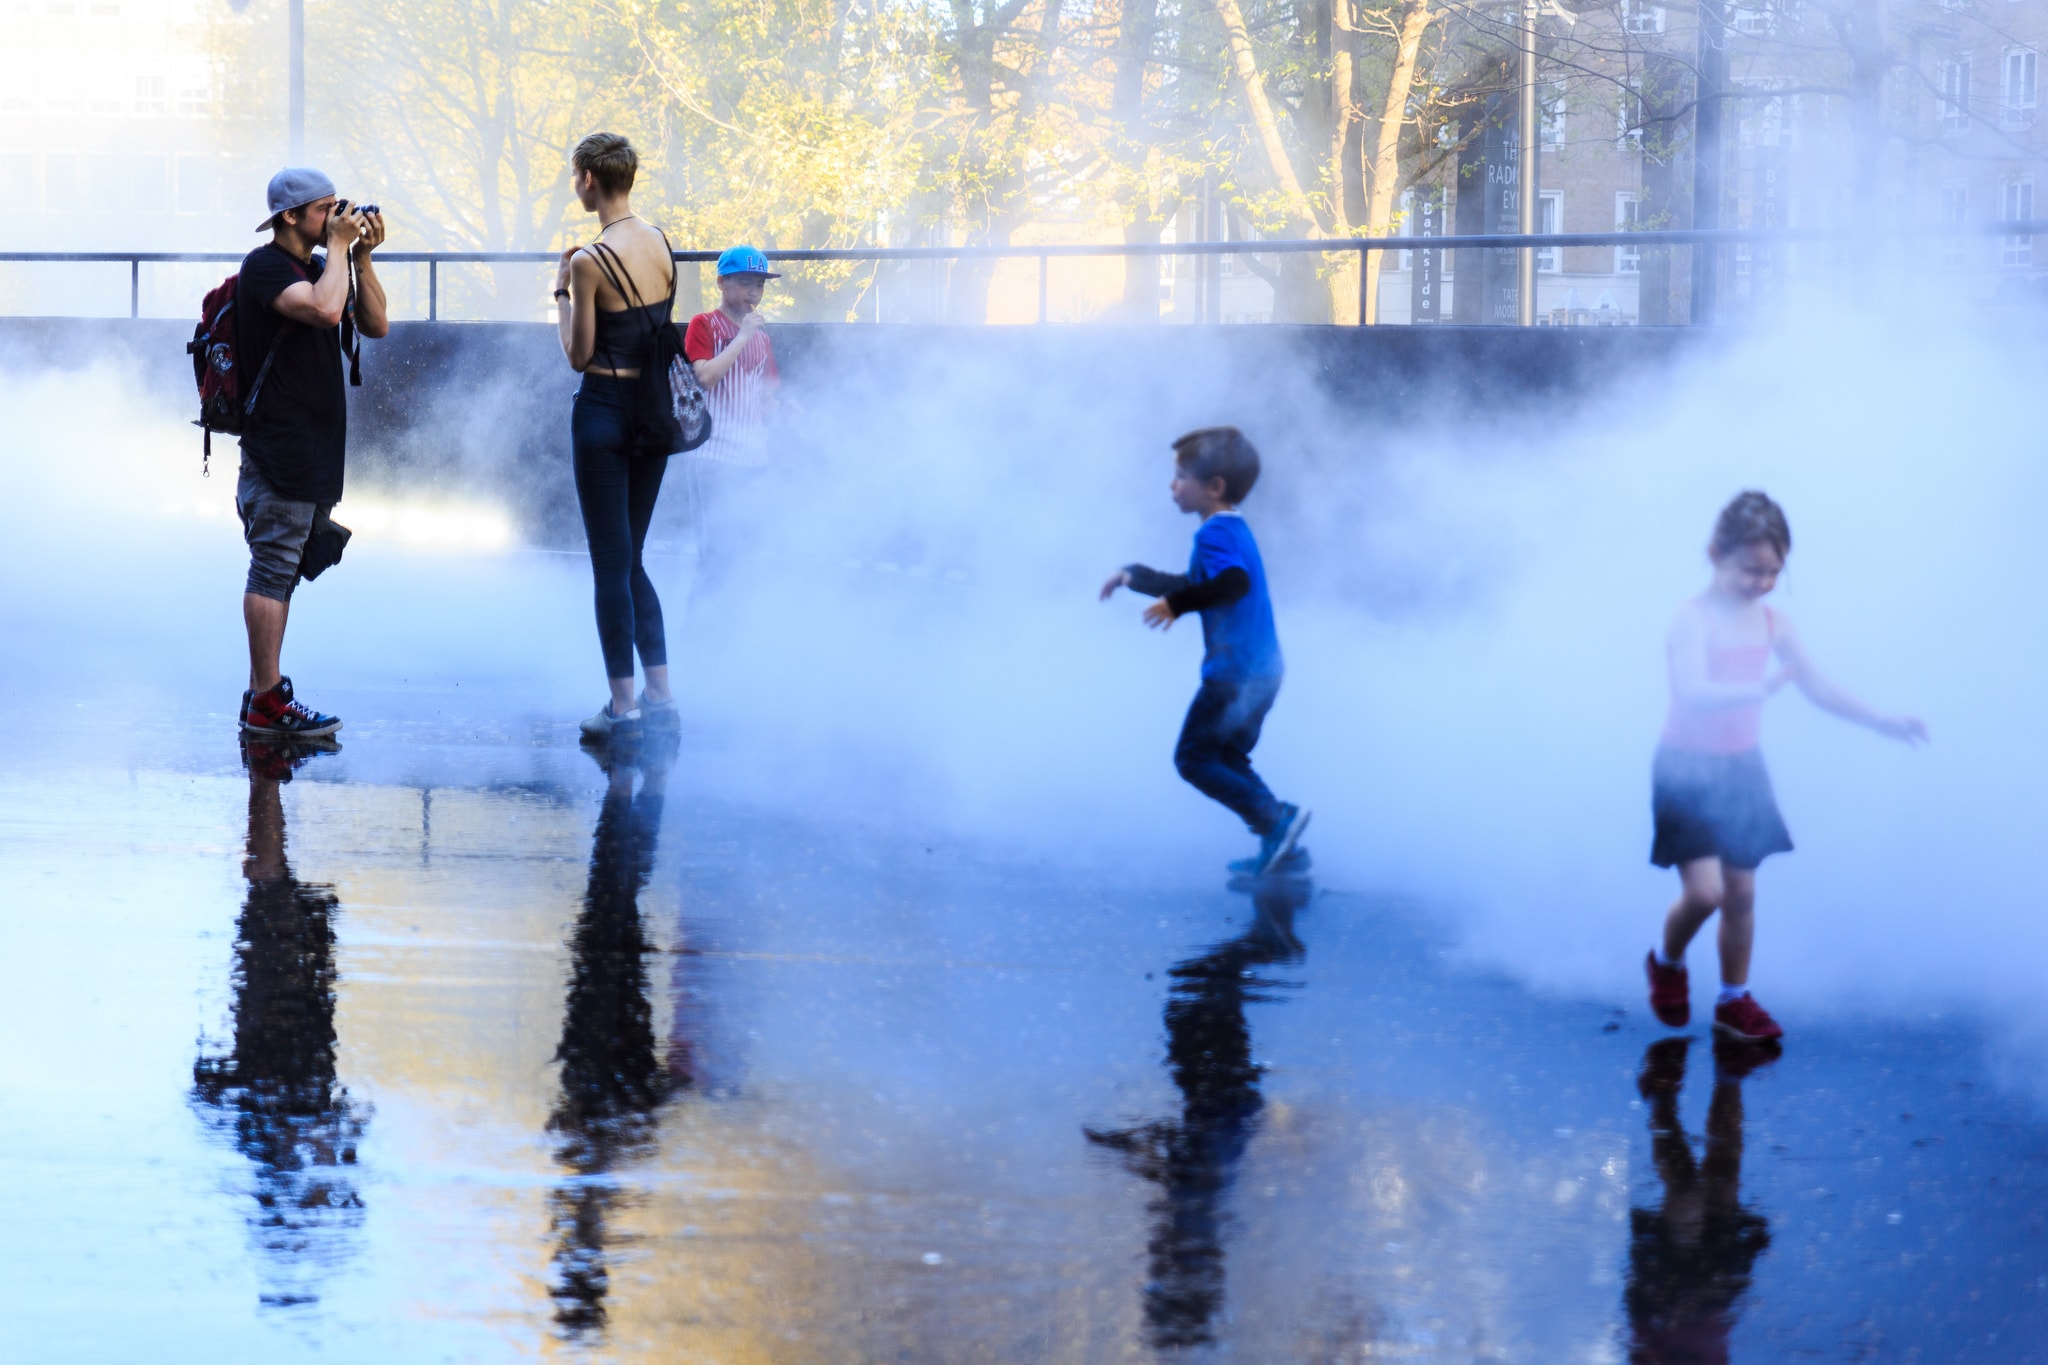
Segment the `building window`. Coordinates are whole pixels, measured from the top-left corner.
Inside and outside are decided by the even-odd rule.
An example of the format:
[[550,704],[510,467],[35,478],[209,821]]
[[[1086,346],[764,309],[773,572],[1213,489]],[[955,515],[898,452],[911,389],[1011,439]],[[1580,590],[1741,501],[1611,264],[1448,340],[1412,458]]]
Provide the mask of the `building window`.
[[34,159],[29,153],[0,153],[0,213],[34,213],[37,208]]
[[138,115],[151,116],[161,116],[167,112],[166,80],[163,76],[146,75],[135,77],[135,111]]
[[2007,50],[2004,58],[2002,100],[2003,121],[2007,128],[2026,127],[2032,123],[2036,104],[2038,53],[2032,49],[2016,48]]
[[[1967,185],[1944,186],[1939,192],[1938,208],[1939,222],[1945,226],[1959,228],[1967,223],[1969,193]],[[1960,270],[1965,263],[1965,243],[1959,236],[1941,239],[1937,256],[1939,268],[1946,270]]]
[[109,78],[94,81],[86,99],[86,112],[91,115],[106,116],[120,115],[124,110],[120,87]]
[[[2024,222],[2032,219],[2034,211],[2033,180],[2030,175],[2005,180],[2002,190],[2001,221]],[[2032,237],[2028,235],[2001,236],[2000,265],[2011,267],[2032,266]]]
[[[1547,235],[1562,233],[1562,192],[1546,191],[1539,194],[1537,232]],[[1561,270],[1561,248],[1557,246],[1537,248],[1536,261],[1538,272],[1558,274]]]
[[1624,88],[1620,93],[1617,103],[1617,146],[1625,151],[1642,149],[1646,118],[1646,104],[1640,92]]
[[1543,91],[1540,119],[1540,141],[1545,145],[1560,149],[1565,143],[1567,106],[1566,99],[1566,82],[1557,81],[1549,84]]
[[1966,54],[1943,63],[1940,72],[1939,122],[1943,133],[1952,135],[1967,132],[1970,124],[1971,60]]
[[176,206],[180,213],[203,214],[212,212],[216,176],[215,165],[210,158],[203,156],[178,156],[176,160]]
[[49,213],[76,209],[80,177],[78,157],[70,154],[50,154],[45,157],[44,172],[45,208]]
[[1662,6],[1646,4],[1641,0],[1622,0],[1621,12],[1624,30],[1635,34],[1661,34],[1665,28],[1665,12]]
[[1776,15],[1768,0],[1751,0],[1750,4],[1738,5],[1732,13],[1732,26],[1736,32],[1751,35],[1768,35],[1774,31],[1776,24]]
[[[1615,231],[1622,232],[1637,230],[1640,224],[1640,198],[1633,192],[1620,192],[1615,197]],[[1616,274],[1637,274],[1640,270],[1641,247],[1632,244],[1616,246],[1615,251],[1614,269]]]

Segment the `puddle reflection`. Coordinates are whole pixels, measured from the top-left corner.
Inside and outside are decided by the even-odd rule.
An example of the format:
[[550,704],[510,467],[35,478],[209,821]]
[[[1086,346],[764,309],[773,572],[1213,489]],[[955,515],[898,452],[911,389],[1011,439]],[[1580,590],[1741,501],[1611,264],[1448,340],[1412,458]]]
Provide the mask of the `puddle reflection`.
[[1677,1109],[1692,1039],[1678,1036],[1651,1044],[1644,1056],[1637,1086],[1648,1104],[1652,1154],[1663,1197],[1657,1207],[1632,1209],[1626,1305],[1631,1335],[1631,1361],[1639,1365],[1705,1365],[1729,1360],[1729,1340],[1756,1260],[1771,1243],[1768,1220],[1743,1204],[1740,1189],[1744,1134],[1742,1083],[1755,1069],[1776,1059],[1779,1049],[1715,1038],[1713,1087],[1702,1153],[1696,1156]]
[[277,1307],[317,1301],[319,1277],[339,1260],[364,1213],[353,1170],[366,1112],[351,1101],[336,1072],[335,922],[341,906],[331,885],[299,882],[291,872],[281,788],[297,766],[334,745],[244,743],[249,777],[244,904],[237,926],[232,984],[232,1043],[225,1055],[201,1055],[193,1065],[194,1095],[209,1122],[232,1133],[233,1144],[253,1165],[251,1228],[261,1251],[268,1285],[261,1302]]
[[612,760],[593,838],[588,885],[570,939],[571,969],[556,1060],[560,1063],[560,1095],[546,1126],[560,1139],[555,1159],[573,1175],[551,1194],[555,1323],[571,1337],[594,1333],[605,1325],[609,1249],[618,1239],[610,1226],[626,1197],[614,1175],[619,1165],[653,1151],[657,1110],[674,1089],[687,1082],[659,1060],[649,989],[648,955],[656,951],[643,926],[639,899],[653,871],[663,810],[668,760],[655,753],[641,764]]
[[1128,1169],[1161,1188],[1147,1208],[1153,1219],[1142,1308],[1150,1343],[1163,1349],[1213,1342],[1212,1323],[1224,1302],[1228,1195],[1264,1104],[1245,1005],[1277,998],[1272,992],[1295,984],[1260,977],[1256,968],[1301,961],[1305,951],[1293,928],[1295,916],[1314,890],[1308,879],[1280,879],[1261,884],[1253,891],[1254,919],[1243,934],[1170,968],[1172,985],[1164,1014],[1168,1069],[1183,1098],[1181,1116],[1119,1130],[1084,1128],[1088,1141],[1119,1153]]

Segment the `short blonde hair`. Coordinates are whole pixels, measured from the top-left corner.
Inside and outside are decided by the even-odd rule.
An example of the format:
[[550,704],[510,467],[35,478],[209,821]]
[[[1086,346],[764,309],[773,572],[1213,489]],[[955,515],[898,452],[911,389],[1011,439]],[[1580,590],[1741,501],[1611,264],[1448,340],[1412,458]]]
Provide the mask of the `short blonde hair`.
[[636,178],[638,161],[637,154],[625,136],[608,132],[597,132],[586,136],[577,144],[572,155],[572,165],[577,170],[591,173],[598,187],[607,194],[616,195],[630,191]]

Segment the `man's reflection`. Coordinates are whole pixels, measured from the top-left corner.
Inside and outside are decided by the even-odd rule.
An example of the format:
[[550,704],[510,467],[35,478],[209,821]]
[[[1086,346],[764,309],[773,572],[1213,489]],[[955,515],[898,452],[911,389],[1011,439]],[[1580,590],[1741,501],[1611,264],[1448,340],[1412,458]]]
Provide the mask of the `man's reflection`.
[[654,950],[643,929],[638,899],[652,872],[662,813],[667,762],[655,753],[641,763],[608,759],[608,786],[594,836],[588,884],[570,942],[572,965],[557,1060],[561,1063],[560,1096],[547,1126],[561,1139],[556,1157],[573,1175],[552,1197],[556,1322],[572,1336],[601,1328],[606,1317],[608,1223],[621,1198],[610,1174],[618,1163],[647,1149],[653,1135],[654,1113],[673,1087],[658,1060],[648,989],[647,955]]
[[1173,983],[1165,1010],[1168,1067],[1184,1098],[1180,1117],[1117,1131],[1083,1129],[1090,1141],[1121,1153],[1129,1170],[1161,1187],[1149,1207],[1155,1221],[1149,1243],[1149,1271],[1143,1306],[1151,1343],[1162,1349],[1211,1342],[1210,1324],[1223,1301],[1225,1201],[1263,1105],[1244,1006],[1273,998],[1268,992],[1283,983],[1257,978],[1255,967],[1300,961],[1304,951],[1294,932],[1294,916],[1313,891],[1307,879],[1277,879],[1259,883],[1253,891],[1255,918],[1244,934],[1169,969]]
[[259,1242],[287,1282],[263,1296],[265,1303],[286,1304],[313,1300],[309,1276],[333,1261],[337,1233],[360,1222],[362,1203],[351,1176],[362,1120],[336,1076],[334,920],[340,906],[331,886],[297,882],[288,863],[281,786],[314,754],[339,748],[330,741],[245,742],[244,756],[249,775],[245,900],[237,928],[233,974],[232,1046],[225,1056],[201,1056],[194,1065],[195,1096],[255,1167],[253,1226]]
[[1729,1358],[1729,1338],[1755,1261],[1770,1243],[1768,1220],[1741,1204],[1739,1184],[1743,1147],[1742,1081],[1757,1067],[1777,1058],[1778,1049],[1716,1038],[1715,1073],[1703,1154],[1697,1158],[1679,1120],[1678,1105],[1691,1039],[1682,1037],[1653,1042],[1645,1054],[1638,1087],[1648,1104],[1652,1154],[1664,1195],[1659,1207],[1631,1209],[1630,1266],[1625,1301],[1631,1327],[1631,1361],[1641,1365],[1725,1365]]

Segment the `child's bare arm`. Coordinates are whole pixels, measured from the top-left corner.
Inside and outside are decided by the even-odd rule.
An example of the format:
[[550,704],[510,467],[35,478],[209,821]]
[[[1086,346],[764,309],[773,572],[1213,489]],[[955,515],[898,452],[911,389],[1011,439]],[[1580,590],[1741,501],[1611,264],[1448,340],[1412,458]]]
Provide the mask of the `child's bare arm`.
[[752,338],[764,326],[759,313],[750,313],[741,319],[736,336],[727,346],[710,358],[693,362],[693,367],[700,385],[708,389],[716,385],[734,365]]
[[1796,684],[1809,700],[1827,712],[1870,729],[1882,735],[1915,745],[1926,742],[1929,736],[1925,723],[1913,716],[1881,714],[1823,674],[1815,666],[1800,637],[1787,618],[1779,614],[1776,650],[1785,667],[1784,675]]

